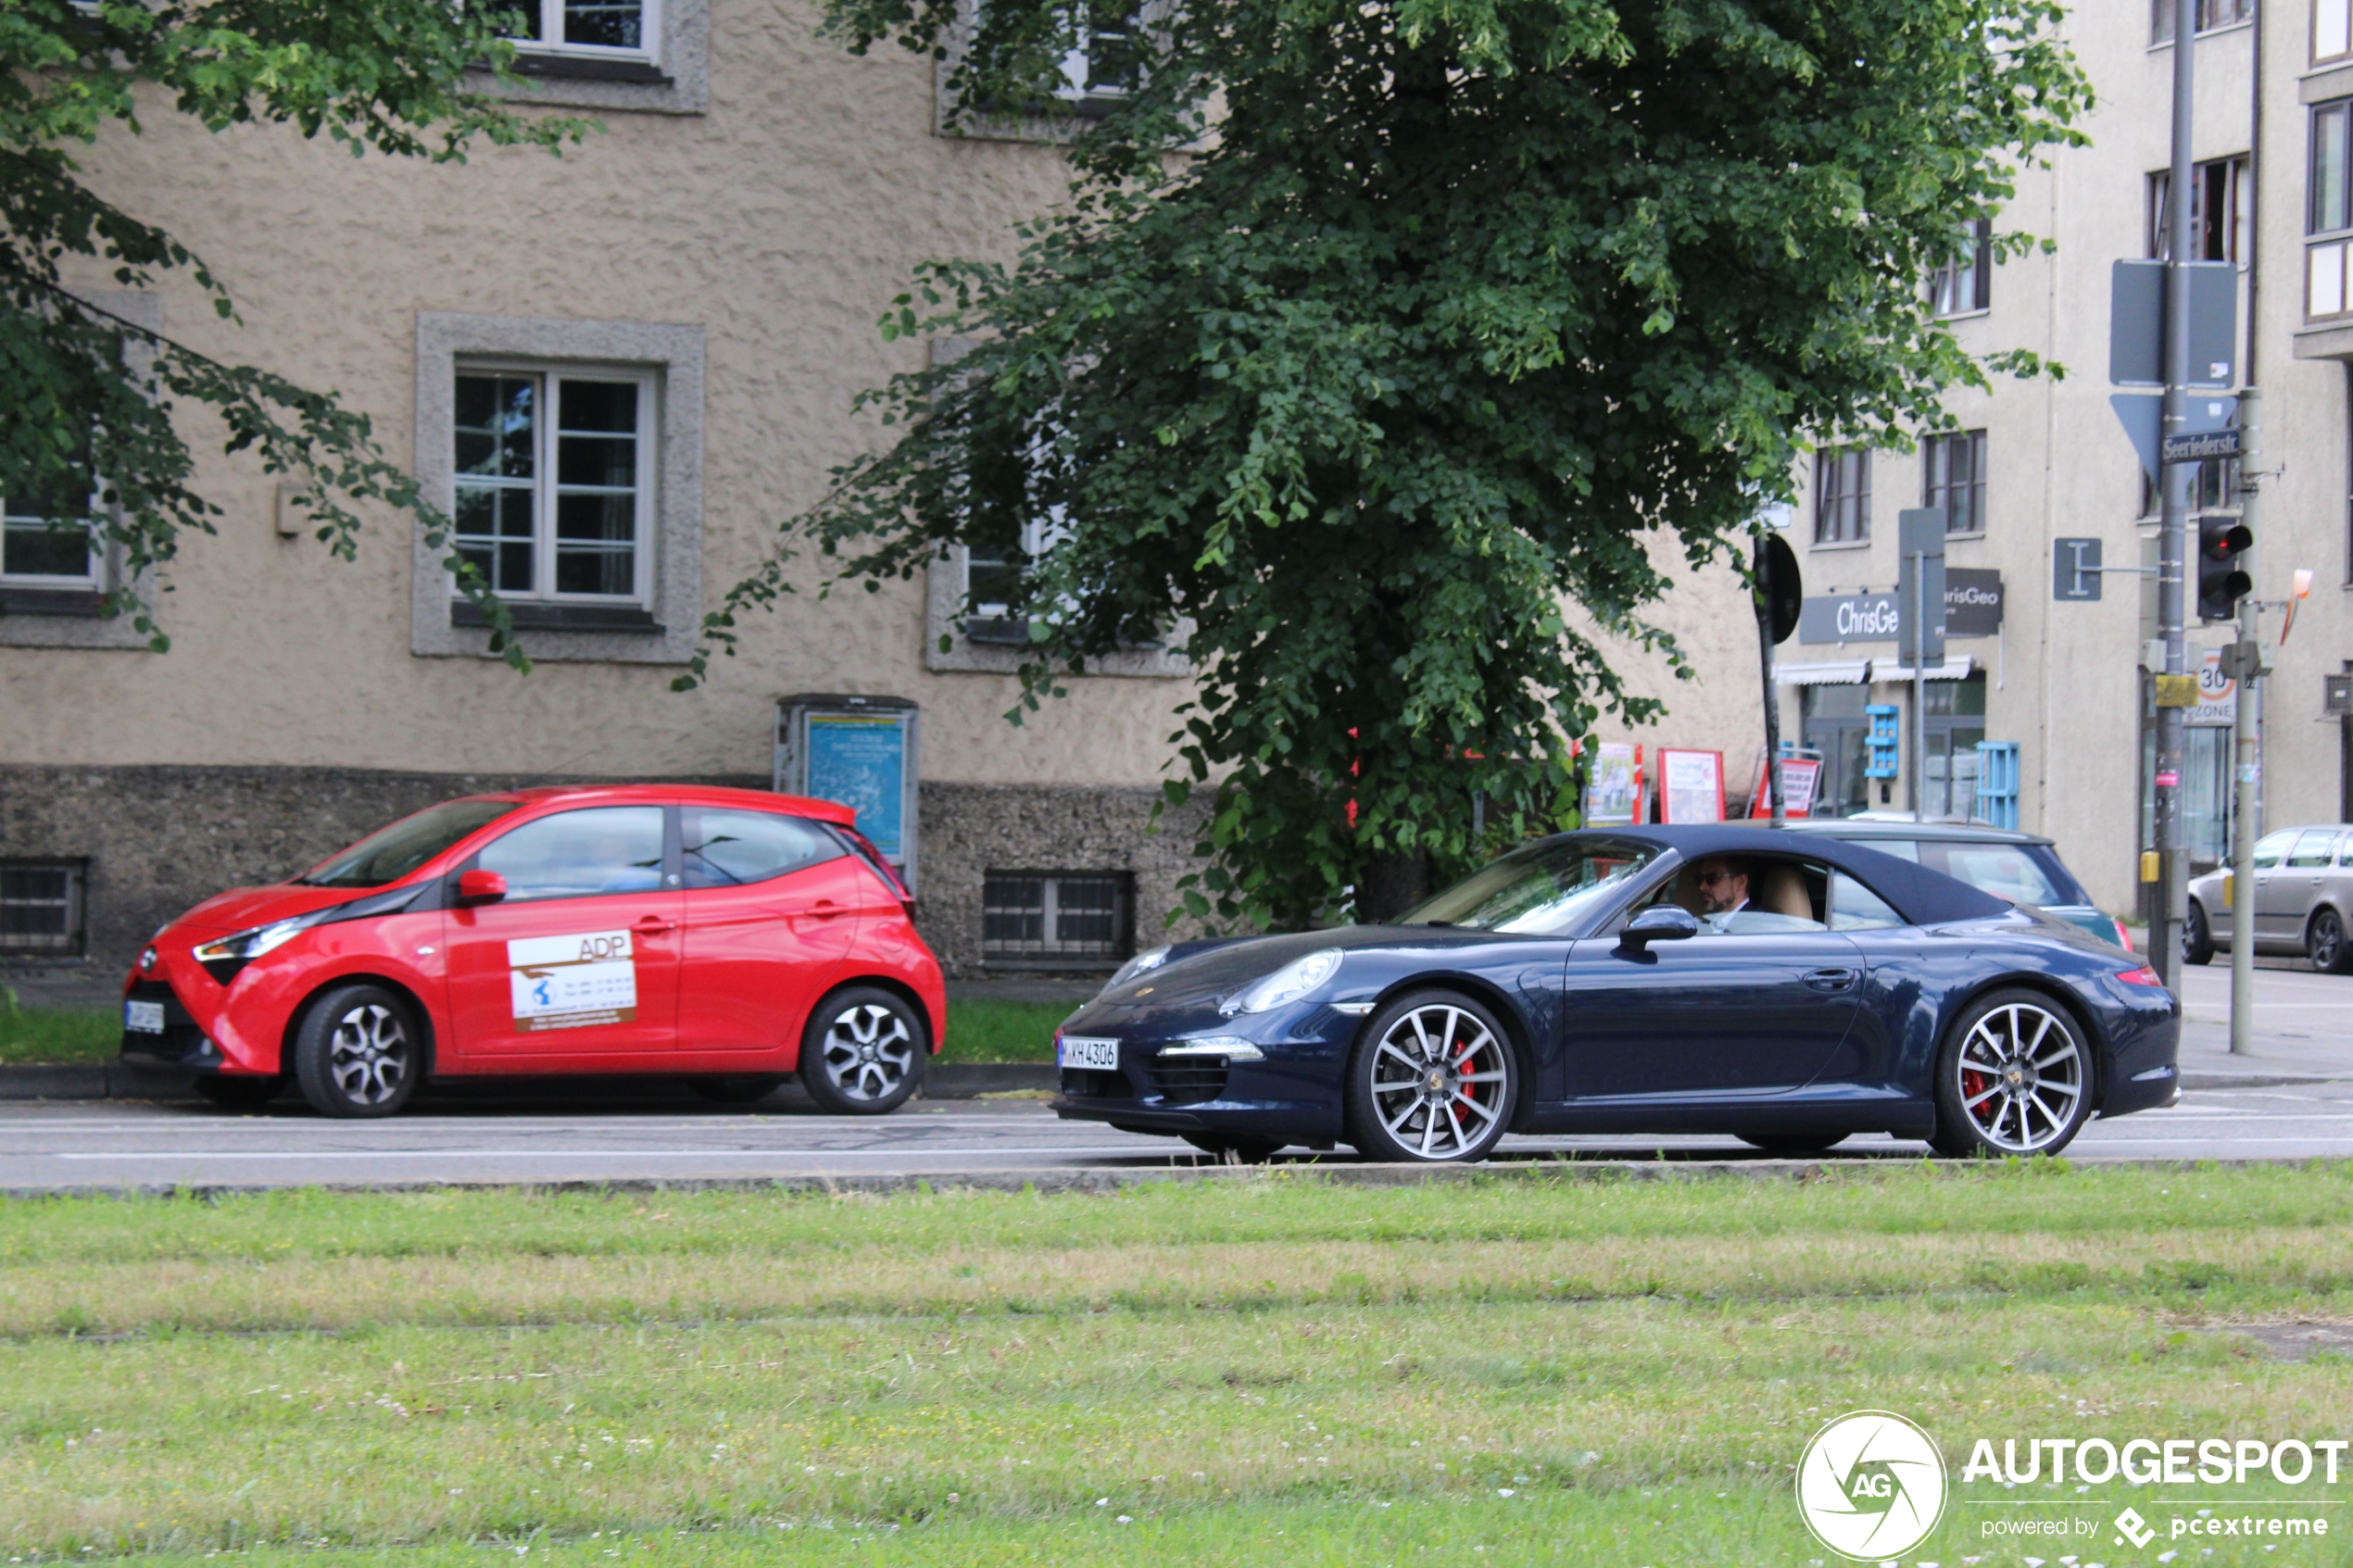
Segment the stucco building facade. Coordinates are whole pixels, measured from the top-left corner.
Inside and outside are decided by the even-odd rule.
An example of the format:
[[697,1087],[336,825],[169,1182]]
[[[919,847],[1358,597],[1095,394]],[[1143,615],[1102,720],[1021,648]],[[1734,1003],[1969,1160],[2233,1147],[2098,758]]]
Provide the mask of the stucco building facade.
[[[2158,501],[2108,398],[2110,264],[2157,256],[2169,154],[2172,50],[2169,2],[2100,0],[2076,8],[2067,31],[2099,95],[2086,146],[2026,175],[1994,227],[2055,241],[2055,251],[1963,264],[1929,285],[1969,351],[2030,348],[2067,371],[1949,398],[1959,430],[1901,450],[1826,452],[1806,468],[1791,535],[1806,578],[1809,623],[1781,652],[1784,734],[1822,750],[1831,802],[1843,810],[1907,807],[1913,725],[1926,721],[1929,810],[2013,812],[2018,826],[2048,834],[2105,908],[2139,909],[2138,852],[2151,843],[2153,580],[2130,573],[2154,559]],[[2250,563],[2258,598],[2284,601],[2299,568],[2315,575],[2284,646],[2281,612],[2268,610],[2262,821],[2267,828],[2348,817],[2347,730],[2323,690],[2353,653],[2348,368],[2353,362],[2353,301],[2340,279],[2349,227],[2344,128],[2353,92],[2353,51],[2343,0],[2199,0],[2193,216],[2198,258],[2233,264],[2239,282],[2237,385],[2262,387],[2261,520]],[[1897,512],[1930,504],[1947,508],[1952,641],[1918,716],[1889,619],[1871,613],[1897,586]],[[2194,711],[2183,779],[2193,864],[2211,862],[2228,842],[2229,696]],[[2055,552],[2071,538],[2097,538],[2108,573],[2096,601],[2055,598]],[[2211,516],[2237,510],[2242,486],[2237,463],[2211,462],[2200,472],[2197,509]],[[1866,777],[1871,708],[1900,735],[1894,778]],[[2017,778],[1979,791],[1977,741],[2014,745]],[[2197,622],[2192,584],[2191,671],[2236,633]]]

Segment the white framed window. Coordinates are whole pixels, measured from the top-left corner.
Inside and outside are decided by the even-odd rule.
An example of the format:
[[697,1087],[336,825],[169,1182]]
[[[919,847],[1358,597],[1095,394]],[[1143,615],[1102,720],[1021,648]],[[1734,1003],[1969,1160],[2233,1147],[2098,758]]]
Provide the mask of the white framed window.
[[1022,526],[1018,558],[1009,552],[992,553],[985,548],[969,548],[963,554],[964,591],[969,608],[964,634],[974,641],[1026,645],[1030,640],[1028,620],[1013,620],[1013,604],[1017,597],[1027,562],[1036,561],[1068,536],[1070,530],[1057,515],[1026,520]]
[[500,0],[499,8],[513,19],[504,31],[528,52],[648,60],[656,55],[661,35],[660,0]]
[[1076,18],[1077,45],[1065,53],[1062,68],[1065,84],[1056,94],[1074,105],[1082,116],[1101,114],[1140,84],[1142,22],[1139,8],[1129,0],[1079,0]]
[[94,590],[99,588],[103,561],[94,529],[94,498],[10,496],[0,498],[0,583],[19,587]]
[[657,406],[656,376],[647,370],[464,362],[456,367],[453,431],[455,547],[508,601],[644,608],[652,596]]

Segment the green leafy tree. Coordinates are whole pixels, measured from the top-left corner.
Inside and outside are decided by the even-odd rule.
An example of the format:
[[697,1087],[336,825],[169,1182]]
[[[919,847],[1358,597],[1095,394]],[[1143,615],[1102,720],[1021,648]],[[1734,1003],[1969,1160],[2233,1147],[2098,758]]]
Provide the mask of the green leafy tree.
[[[1177,628],[1201,672],[1169,796],[1214,789],[1189,911],[1289,927],[1341,910],[1378,919],[1508,837],[1574,819],[1570,743],[1606,711],[1648,718],[1596,638],[1605,632],[1687,671],[1670,637],[1643,615],[1668,584],[1646,545],[1667,538],[1694,564],[1733,558],[1765,499],[1786,498],[1807,436],[1884,438],[1942,420],[1941,394],[2032,360],[1972,361],[1927,307],[1921,282],[1970,222],[1999,208],[2020,167],[2067,143],[2090,97],[2050,0],[1192,0],[1133,15],[1121,0],[986,0],[967,38],[953,0],[832,0],[828,26],[858,52],[891,40],[951,59],[955,101],[988,117],[1067,115],[1071,61],[1119,56],[1111,112],[1069,136],[1076,178],[1067,207],[1024,229],[1017,265],[939,261],[884,320],[884,333],[971,339],[971,351],[872,394],[892,442],[838,470],[828,495],[706,622],[709,646],[731,651],[736,615],[786,589],[790,554],[812,541],[844,580],[908,577],[951,542],[1017,552],[1033,657],[1023,676],[1029,709],[1112,649]],[[1473,833],[1473,795],[1485,797],[1488,844]]]
[[[221,509],[194,487],[194,455],[177,426],[174,398],[203,406],[226,425],[228,452],[253,451],[266,470],[289,476],[293,499],[337,557],[353,556],[361,520],[353,506],[372,501],[417,512],[434,548],[449,549],[449,520],[423,501],[412,478],[383,458],[366,414],[259,367],[226,364],[97,307],[68,286],[98,274],[135,289],[174,270],[191,276],[223,319],[234,317],[233,299],[202,261],[165,230],[119,207],[85,184],[73,153],[110,132],[134,135],[161,107],[215,131],[255,122],[283,125],[363,151],[459,162],[476,139],[558,150],[589,128],[579,119],[519,116],[464,86],[469,67],[508,68],[514,47],[499,31],[505,16],[444,0],[209,0],[197,4],[0,0],[0,490],[13,513],[51,518],[51,534],[18,538],[19,549],[70,560],[90,533],[120,552],[123,573],[108,593],[107,613],[129,615],[158,652],[169,646],[149,597],[147,572],[172,558],[190,533],[210,533]],[[507,615],[478,573],[451,551],[448,563],[493,624],[493,647],[524,669]]]

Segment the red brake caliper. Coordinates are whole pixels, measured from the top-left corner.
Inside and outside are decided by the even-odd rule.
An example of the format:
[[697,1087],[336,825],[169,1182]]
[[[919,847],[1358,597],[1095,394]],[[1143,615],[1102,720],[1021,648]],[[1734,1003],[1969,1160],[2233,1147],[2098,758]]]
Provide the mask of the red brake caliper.
[[[1974,1102],[1990,1088],[1992,1080],[1985,1073],[1964,1069],[1962,1075],[1962,1085],[1966,1102]],[[1968,1110],[1972,1118],[1984,1122],[1978,1107],[1972,1103]]]

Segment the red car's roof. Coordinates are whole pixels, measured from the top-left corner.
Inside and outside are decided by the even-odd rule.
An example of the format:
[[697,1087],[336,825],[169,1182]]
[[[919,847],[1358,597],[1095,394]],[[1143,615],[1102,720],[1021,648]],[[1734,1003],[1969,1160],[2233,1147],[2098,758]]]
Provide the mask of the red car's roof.
[[689,784],[613,784],[577,786],[535,786],[507,791],[494,791],[465,798],[512,800],[527,805],[590,802],[697,805],[780,810],[847,826],[855,825],[854,809],[829,800],[756,790]]

